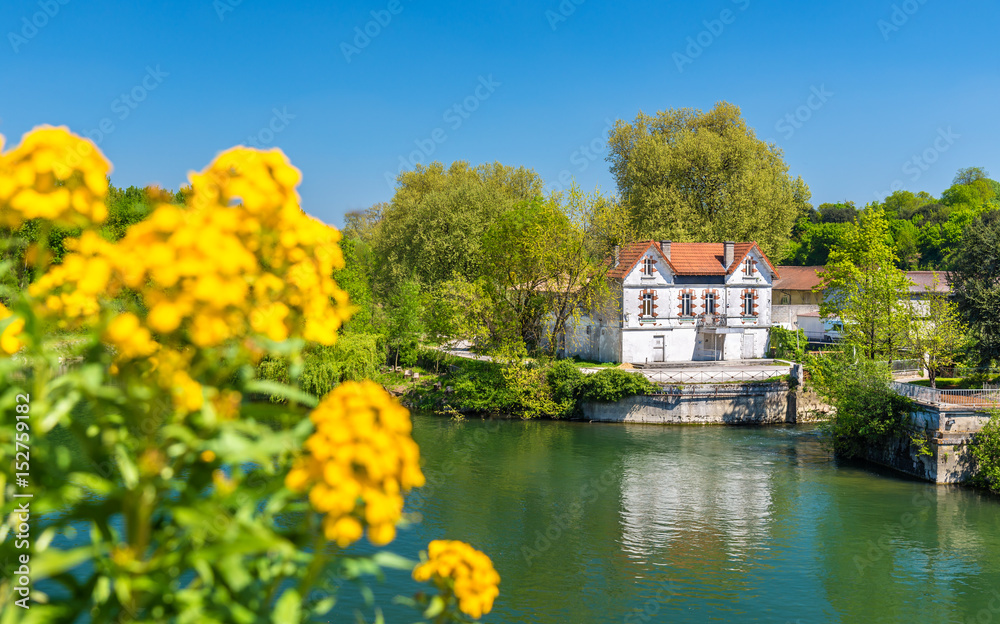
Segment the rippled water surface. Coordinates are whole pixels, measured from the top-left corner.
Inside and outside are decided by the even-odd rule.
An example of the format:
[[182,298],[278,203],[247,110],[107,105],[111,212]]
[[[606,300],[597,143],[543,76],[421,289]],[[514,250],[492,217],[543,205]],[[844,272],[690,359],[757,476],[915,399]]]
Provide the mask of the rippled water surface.
[[[1000,622],[1000,505],[998,499],[960,488],[932,486],[864,466],[837,464],[822,447],[816,429],[808,427],[739,428],[536,422],[451,421],[433,416],[416,416],[414,435],[421,447],[429,484],[408,501],[408,510],[421,513],[423,522],[403,531],[390,549],[411,559],[433,538],[463,539],[490,554],[501,576],[501,595],[486,622],[526,622],[552,624],[620,622],[769,622],[802,624],[816,622]],[[414,622],[413,611],[391,604],[391,590],[376,586],[376,600],[389,622]],[[356,592],[346,585],[330,621],[350,621],[355,608],[370,614]],[[418,587],[397,575],[388,576],[393,588],[411,592]]]

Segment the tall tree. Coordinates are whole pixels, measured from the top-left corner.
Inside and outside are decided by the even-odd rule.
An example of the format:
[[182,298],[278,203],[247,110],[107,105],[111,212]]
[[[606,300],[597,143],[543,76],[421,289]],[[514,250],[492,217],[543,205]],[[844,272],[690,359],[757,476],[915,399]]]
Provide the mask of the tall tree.
[[589,309],[604,291],[602,278],[607,268],[588,244],[580,217],[588,200],[582,193],[574,192],[568,197],[536,198],[519,206],[496,221],[485,234],[483,243],[484,259],[487,268],[484,279],[487,294],[495,305],[492,326],[499,339],[511,330],[531,348],[547,343],[552,354],[558,348],[558,339],[570,318],[583,309]]
[[857,348],[866,359],[894,360],[904,345],[912,315],[908,302],[908,280],[904,272],[897,268],[897,260],[884,211],[878,206],[868,206],[860,215],[858,224],[848,229],[841,243],[831,251],[823,276],[824,297],[821,304],[821,313],[827,317],[838,317],[844,322],[843,338],[846,343]]
[[400,174],[393,200],[382,210],[373,237],[373,251],[379,270],[372,283],[378,291],[390,292],[411,276],[427,287],[452,278],[455,272],[468,281],[475,281],[482,273],[482,234],[497,218],[513,209],[518,202],[528,200],[541,193],[542,181],[532,170],[506,166],[496,163],[471,168],[466,162],[456,162],[446,169],[440,162],[426,166],[418,165],[416,170]]
[[971,336],[977,341],[980,364],[986,366],[1000,359],[1000,209],[980,215],[966,227],[949,278],[960,314],[969,327]]
[[756,138],[754,131],[748,127],[737,106],[722,102],[706,113],[691,109],[670,109],[651,116],[640,113],[633,123],[618,121],[609,138],[609,159],[621,196],[629,209],[639,237],[688,241],[754,240],[773,258],[783,255],[795,219],[811,196],[802,178],[791,179],[779,148]]
[[952,365],[967,343],[966,330],[959,314],[957,305],[949,299],[948,293],[939,290],[940,280],[936,276],[925,300],[913,303],[916,317],[909,327],[908,343],[911,349],[927,371],[931,387],[936,389],[936,380],[942,368]]

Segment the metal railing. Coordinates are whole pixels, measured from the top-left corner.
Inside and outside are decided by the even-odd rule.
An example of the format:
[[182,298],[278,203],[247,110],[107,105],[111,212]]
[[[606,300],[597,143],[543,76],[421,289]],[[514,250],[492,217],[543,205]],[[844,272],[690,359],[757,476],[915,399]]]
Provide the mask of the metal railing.
[[698,371],[672,370],[647,370],[642,373],[655,383],[664,384],[723,383],[762,381],[786,375],[788,371],[748,371],[738,370]]
[[955,407],[982,408],[1000,408],[1000,389],[941,390],[902,382],[890,382],[890,387],[899,394],[922,404]]
[[718,314],[712,315],[705,314],[697,318],[697,325],[701,327],[723,327],[727,326],[727,316]]

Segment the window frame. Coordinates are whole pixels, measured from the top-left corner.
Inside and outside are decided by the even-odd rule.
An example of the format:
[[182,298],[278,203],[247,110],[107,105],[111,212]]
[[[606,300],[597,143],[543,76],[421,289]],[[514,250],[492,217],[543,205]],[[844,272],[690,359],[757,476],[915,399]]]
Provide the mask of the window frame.
[[718,306],[717,294],[713,292],[705,292],[705,313],[708,315],[713,315],[717,314]]
[[754,271],[754,263],[752,257],[748,256],[745,261],[744,266],[744,273],[748,276],[752,276]]
[[743,293],[742,310],[742,315],[745,317],[753,317],[757,316],[756,312],[754,311],[756,298],[753,290],[749,290]]
[[654,272],[654,262],[653,258],[649,256],[645,256],[643,260],[643,265],[641,271],[643,275],[649,277],[653,276]]
[[653,294],[649,292],[644,292],[642,295],[642,317],[654,317],[654,303]]
[[692,293],[686,292],[681,293],[681,316],[686,317],[694,316],[693,311],[693,298]]

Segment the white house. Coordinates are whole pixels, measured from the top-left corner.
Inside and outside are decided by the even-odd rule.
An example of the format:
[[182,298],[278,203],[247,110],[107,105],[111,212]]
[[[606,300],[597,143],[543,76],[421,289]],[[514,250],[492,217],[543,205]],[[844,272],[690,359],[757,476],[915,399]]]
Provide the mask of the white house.
[[613,310],[603,315],[593,314],[579,319],[568,328],[562,345],[564,353],[594,360],[638,363],[728,360],[763,357],[768,347],[768,334],[771,323],[771,287],[778,274],[756,243],[673,243],[669,241],[643,241],[617,250],[608,274],[615,296]]

